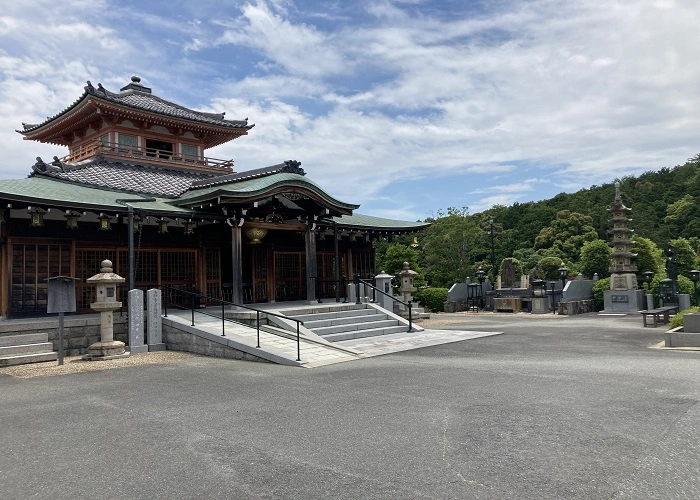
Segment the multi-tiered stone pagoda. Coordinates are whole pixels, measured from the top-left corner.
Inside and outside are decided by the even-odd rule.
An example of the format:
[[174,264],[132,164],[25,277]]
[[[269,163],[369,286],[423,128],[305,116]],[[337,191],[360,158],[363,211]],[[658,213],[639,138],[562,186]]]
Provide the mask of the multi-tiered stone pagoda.
[[636,275],[637,267],[631,260],[637,255],[630,251],[632,230],[628,227],[630,209],[624,205],[620,192],[620,182],[615,182],[615,199],[610,210],[612,214],[612,244],[613,251],[611,255],[612,262],[609,268],[611,273],[610,284],[610,290],[604,293],[605,311],[626,312],[641,310],[643,302],[643,291],[639,289]]

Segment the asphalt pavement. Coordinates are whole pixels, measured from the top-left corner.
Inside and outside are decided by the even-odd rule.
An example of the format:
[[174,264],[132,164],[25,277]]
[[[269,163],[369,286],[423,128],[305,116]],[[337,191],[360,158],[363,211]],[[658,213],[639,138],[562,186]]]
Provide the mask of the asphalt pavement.
[[480,313],[437,316],[430,328],[502,332],[496,335],[310,369],[192,356],[161,363],[66,375],[21,379],[0,373],[0,499],[411,499],[671,499],[700,498],[700,386],[700,352],[654,348],[663,338],[663,328],[643,328],[640,316],[585,316],[569,317]]

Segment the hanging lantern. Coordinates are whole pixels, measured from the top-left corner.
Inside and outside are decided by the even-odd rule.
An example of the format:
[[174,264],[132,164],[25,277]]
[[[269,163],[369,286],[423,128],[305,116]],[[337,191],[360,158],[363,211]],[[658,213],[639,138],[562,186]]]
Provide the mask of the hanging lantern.
[[44,227],[44,216],[46,211],[38,207],[28,207],[28,212],[30,215],[30,227]]
[[64,216],[66,219],[66,228],[70,230],[74,230],[78,228],[78,220],[81,214],[75,211],[67,210]]
[[110,231],[111,229],[111,217],[103,213],[101,213],[99,217],[99,230],[102,231]]
[[190,235],[194,234],[195,226],[196,228],[196,224],[193,220],[189,220],[184,222],[184,234],[186,235]]
[[158,226],[158,234],[164,234],[168,233],[168,222],[165,218],[161,218],[157,220]]
[[261,240],[267,235],[268,230],[264,228],[253,227],[245,228],[245,233],[247,237],[251,240],[249,244],[261,244]]

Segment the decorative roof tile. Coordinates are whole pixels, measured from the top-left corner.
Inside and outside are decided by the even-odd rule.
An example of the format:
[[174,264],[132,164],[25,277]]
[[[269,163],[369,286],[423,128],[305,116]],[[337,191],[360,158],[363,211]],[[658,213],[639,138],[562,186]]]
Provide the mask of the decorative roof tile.
[[109,160],[98,156],[93,160],[77,164],[66,164],[55,158],[51,164],[44,163],[39,157],[33,168],[34,172],[30,175],[40,175],[91,186],[129,191],[139,193],[168,197],[176,197],[188,190],[193,182],[217,176],[215,174],[198,172],[186,170],[170,169],[162,166],[145,163],[134,163]]
[[132,83],[124,87],[117,93],[109,91],[100,84],[96,88],[88,81],[84,92],[75,102],[59,113],[38,124],[23,124],[23,130],[18,130],[19,133],[26,134],[40,128],[73,109],[86,98],[90,96],[106,101],[136,109],[191,121],[229,128],[249,130],[255,125],[249,125],[247,117],[243,120],[224,120],[224,113],[209,113],[196,111],[163,99],[152,94],[151,89],[140,84],[140,78],[132,76]]

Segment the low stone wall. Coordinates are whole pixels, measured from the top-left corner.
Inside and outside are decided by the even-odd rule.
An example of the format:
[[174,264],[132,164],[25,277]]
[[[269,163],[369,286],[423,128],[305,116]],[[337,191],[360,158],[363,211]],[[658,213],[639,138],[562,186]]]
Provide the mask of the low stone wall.
[[448,313],[452,313],[464,311],[469,311],[469,304],[467,300],[464,300],[449,300],[444,303],[444,312]]
[[197,335],[176,326],[164,320],[163,325],[163,340],[168,350],[191,352],[197,354],[215,357],[251,361],[269,362],[269,361],[245,352],[236,349],[230,346],[226,337],[215,336],[208,334]]
[[[64,347],[66,356],[74,356],[86,354],[90,345],[100,341],[100,317],[96,315],[78,315],[72,316],[64,315]],[[54,342],[53,350],[58,351],[59,324],[57,315],[49,318],[41,318],[17,320],[0,321],[0,335],[5,335],[29,333],[47,333],[49,341]],[[114,339],[128,343],[128,328],[126,316],[120,316],[118,312],[114,314]]]
[[569,301],[563,302],[559,302],[558,309],[558,314],[563,315],[574,315],[595,312],[595,301],[592,299],[586,299],[588,300]]

